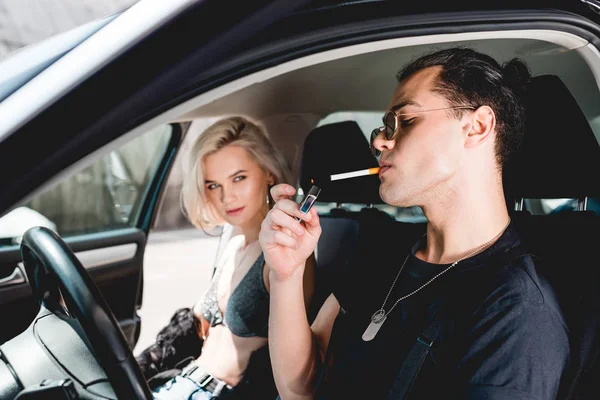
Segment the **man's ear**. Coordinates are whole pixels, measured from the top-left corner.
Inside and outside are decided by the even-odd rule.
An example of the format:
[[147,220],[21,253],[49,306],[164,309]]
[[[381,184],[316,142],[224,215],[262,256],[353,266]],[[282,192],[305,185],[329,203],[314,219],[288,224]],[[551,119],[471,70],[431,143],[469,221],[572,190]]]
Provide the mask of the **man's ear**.
[[465,143],[465,148],[470,148],[475,147],[483,143],[489,139],[495,131],[496,119],[493,110],[488,106],[481,106],[474,111],[467,120],[470,121],[470,128],[467,133]]

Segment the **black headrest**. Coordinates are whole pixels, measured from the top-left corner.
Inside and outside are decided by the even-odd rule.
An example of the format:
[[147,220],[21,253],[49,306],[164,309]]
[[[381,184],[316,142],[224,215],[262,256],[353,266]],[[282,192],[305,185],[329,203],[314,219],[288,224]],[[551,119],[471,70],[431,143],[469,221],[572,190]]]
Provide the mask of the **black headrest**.
[[545,75],[533,78],[528,86],[526,99],[527,113],[526,129],[520,149],[504,170],[504,180],[505,190],[508,198],[567,198],[598,197],[600,193],[600,147],[586,118],[568,89],[557,76]]
[[369,204],[383,204],[379,192],[380,181],[377,175],[366,176],[330,182],[330,175],[370,168],[378,166],[378,162],[371,154],[368,141],[355,121],[345,121],[344,122],[329,124],[313,129],[305,140],[302,161],[300,184],[306,194],[310,188],[313,182],[322,189],[318,201],[327,202]]

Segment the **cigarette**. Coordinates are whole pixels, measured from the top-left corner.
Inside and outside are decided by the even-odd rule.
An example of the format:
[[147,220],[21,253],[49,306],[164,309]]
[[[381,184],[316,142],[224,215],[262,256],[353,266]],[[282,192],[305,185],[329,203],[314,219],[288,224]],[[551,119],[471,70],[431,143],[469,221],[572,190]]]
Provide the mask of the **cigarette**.
[[346,179],[362,176],[366,176],[376,174],[378,174],[380,170],[380,167],[374,167],[376,168],[372,168],[356,171],[331,175],[330,178],[331,181]]

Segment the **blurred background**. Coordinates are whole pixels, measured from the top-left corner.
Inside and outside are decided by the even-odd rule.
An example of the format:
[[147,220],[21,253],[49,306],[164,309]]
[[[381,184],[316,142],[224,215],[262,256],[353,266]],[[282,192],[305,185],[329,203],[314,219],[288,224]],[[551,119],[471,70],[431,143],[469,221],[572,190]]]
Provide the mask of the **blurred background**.
[[0,59],[17,50],[93,20],[111,15],[134,4],[138,0],[0,0]]

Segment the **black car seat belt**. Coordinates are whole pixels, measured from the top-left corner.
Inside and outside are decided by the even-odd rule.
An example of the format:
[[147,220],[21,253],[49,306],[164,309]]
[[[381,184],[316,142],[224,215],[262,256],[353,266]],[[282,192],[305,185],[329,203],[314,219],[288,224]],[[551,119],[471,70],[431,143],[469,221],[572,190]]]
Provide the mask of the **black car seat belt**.
[[419,336],[409,352],[393,384],[388,396],[388,400],[398,400],[405,399],[408,395],[420,371],[425,360],[429,354],[431,347],[443,331],[443,312],[440,311],[423,333]]

